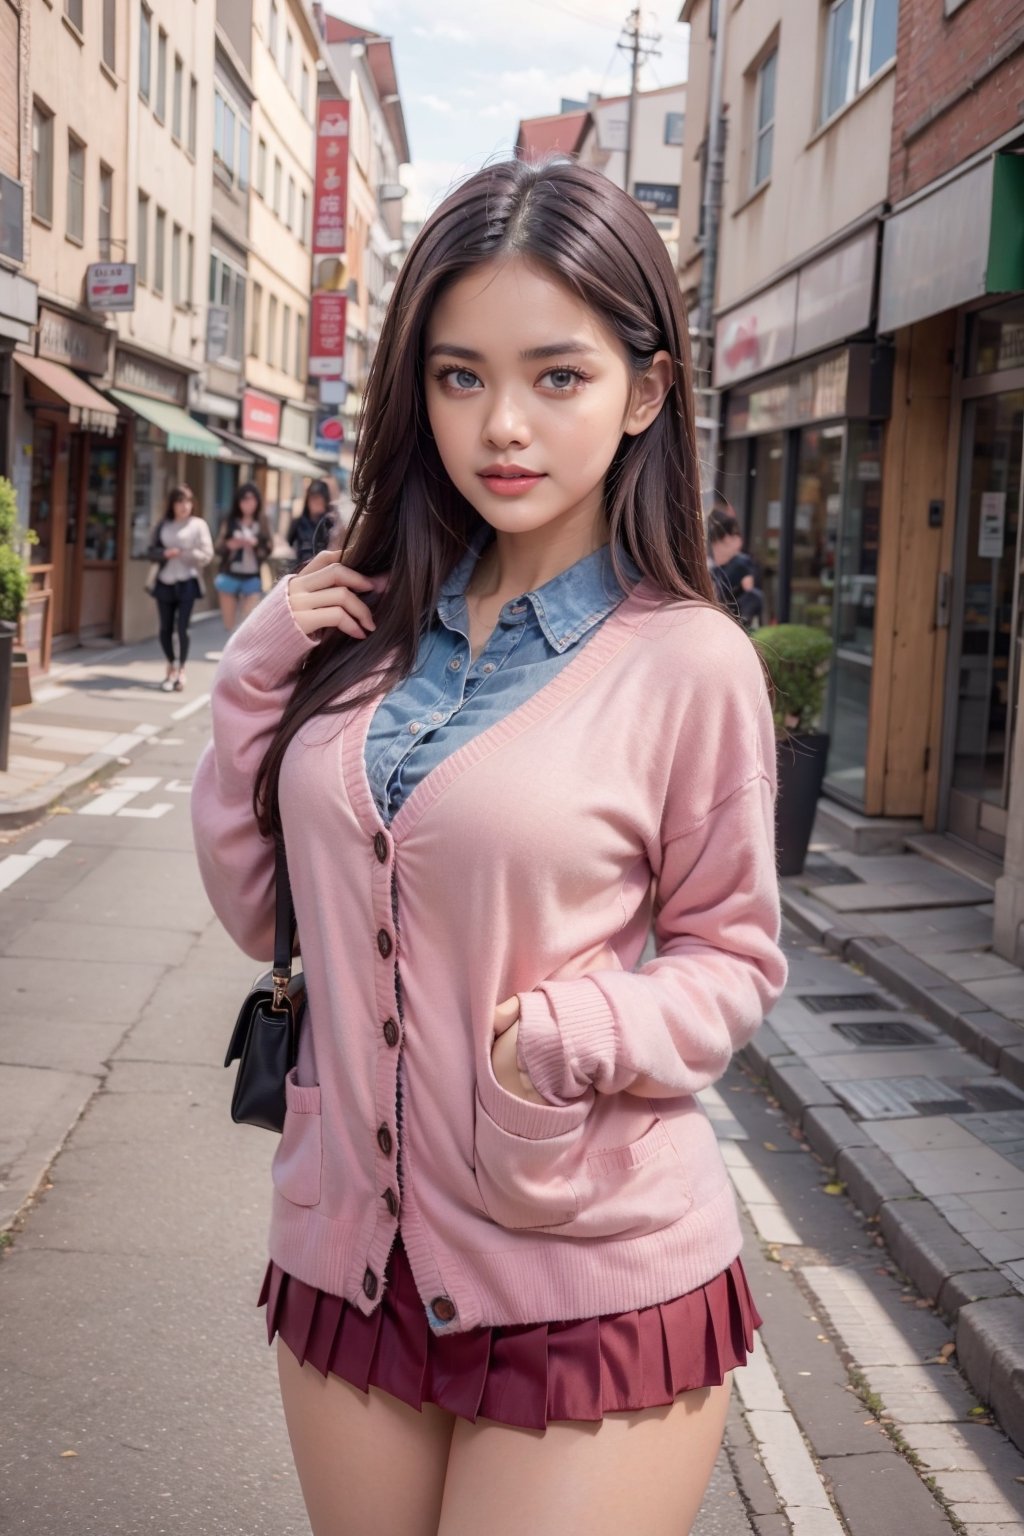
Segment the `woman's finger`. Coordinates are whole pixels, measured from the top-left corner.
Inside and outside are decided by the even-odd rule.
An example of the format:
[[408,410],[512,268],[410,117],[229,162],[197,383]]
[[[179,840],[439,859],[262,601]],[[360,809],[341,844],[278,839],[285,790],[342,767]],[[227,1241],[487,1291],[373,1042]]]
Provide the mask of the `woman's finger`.
[[334,586],[293,594],[292,611],[315,610],[342,606],[366,628],[371,630],[377,628],[371,609],[351,589]]

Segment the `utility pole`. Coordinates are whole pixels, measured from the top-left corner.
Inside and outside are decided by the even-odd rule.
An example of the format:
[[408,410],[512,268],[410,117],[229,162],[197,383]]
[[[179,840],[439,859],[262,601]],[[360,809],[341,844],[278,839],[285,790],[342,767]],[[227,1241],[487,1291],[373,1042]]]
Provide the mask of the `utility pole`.
[[631,82],[627,118],[624,183],[625,191],[631,195],[631,177],[633,158],[633,144],[639,86],[639,75],[643,60],[649,57],[660,56],[660,52],[655,45],[660,41],[660,34],[642,34],[640,8],[636,5],[631,11],[625,25],[624,35],[616,46],[631,55]]

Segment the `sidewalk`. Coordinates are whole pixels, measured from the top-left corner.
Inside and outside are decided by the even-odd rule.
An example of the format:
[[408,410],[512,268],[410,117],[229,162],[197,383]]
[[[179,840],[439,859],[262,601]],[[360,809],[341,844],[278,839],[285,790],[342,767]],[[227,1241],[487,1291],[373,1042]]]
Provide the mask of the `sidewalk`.
[[[198,685],[194,683],[182,694],[163,694],[158,687],[164,675],[164,661],[156,639],[133,646],[113,646],[108,649],[80,648],[66,653],[48,674],[33,681],[33,704],[12,711],[8,772],[0,774],[0,832],[30,825],[87,783],[102,780],[128,763],[130,753],[144,742],[155,738],[200,706]],[[193,657],[205,659],[210,646],[222,646],[225,635],[217,613],[195,615],[192,630]]]

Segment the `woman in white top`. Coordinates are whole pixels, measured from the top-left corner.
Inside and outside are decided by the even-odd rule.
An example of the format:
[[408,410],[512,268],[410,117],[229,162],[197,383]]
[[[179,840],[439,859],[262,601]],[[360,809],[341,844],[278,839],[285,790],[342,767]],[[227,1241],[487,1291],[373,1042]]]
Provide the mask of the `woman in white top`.
[[[171,488],[164,516],[153,532],[151,558],[162,562],[156,581],[155,595],[160,615],[160,642],[167,661],[167,674],[161,685],[162,692],[181,691],[185,685],[185,667],[189,651],[189,625],[194,601],[206,593],[200,571],[215,558],[212,537],[205,521],[196,511],[194,494],[189,486],[182,484]],[[175,630],[178,638],[178,656],[176,660],[174,646]]]

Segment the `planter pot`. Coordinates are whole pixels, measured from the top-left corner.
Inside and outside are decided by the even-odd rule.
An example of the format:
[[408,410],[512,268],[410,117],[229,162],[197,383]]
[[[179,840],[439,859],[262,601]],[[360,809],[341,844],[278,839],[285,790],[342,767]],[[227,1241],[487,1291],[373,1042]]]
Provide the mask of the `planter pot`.
[[11,679],[11,700],[12,708],[32,704],[32,696],[28,657],[27,652],[16,650],[13,653]]
[[11,700],[11,679],[13,648],[17,625],[8,621],[0,620],[0,773],[8,770]]
[[807,854],[817,805],[825,774],[830,737],[823,732],[791,736],[777,743],[778,793],[776,807],[776,837],[779,876],[802,873]]

